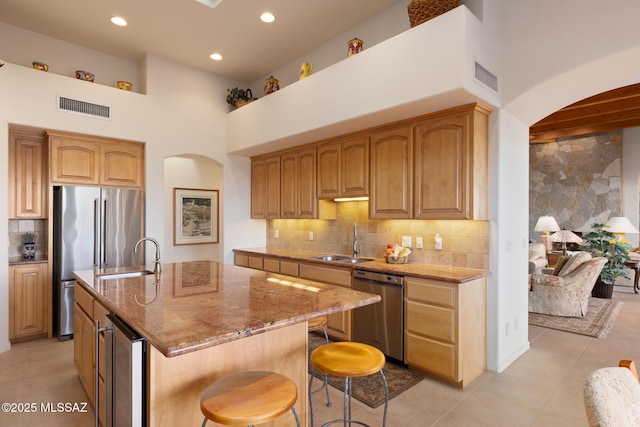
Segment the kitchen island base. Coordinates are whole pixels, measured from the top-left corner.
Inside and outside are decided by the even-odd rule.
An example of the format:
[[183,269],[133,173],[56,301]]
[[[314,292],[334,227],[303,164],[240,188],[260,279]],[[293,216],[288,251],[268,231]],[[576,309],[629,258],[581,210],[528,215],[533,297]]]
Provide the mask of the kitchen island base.
[[[170,358],[166,357],[153,347],[149,345],[148,358],[148,418],[149,426],[188,425],[201,425],[203,418],[200,408],[200,394],[215,380],[236,372],[255,370],[270,370],[289,377],[295,382],[298,389],[298,399],[295,406],[300,418],[301,426],[307,426],[308,400],[306,393],[308,378],[307,339],[307,321],[263,333]],[[263,426],[290,426],[292,421],[289,417],[281,417]],[[206,425],[220,425],[211,421]]]

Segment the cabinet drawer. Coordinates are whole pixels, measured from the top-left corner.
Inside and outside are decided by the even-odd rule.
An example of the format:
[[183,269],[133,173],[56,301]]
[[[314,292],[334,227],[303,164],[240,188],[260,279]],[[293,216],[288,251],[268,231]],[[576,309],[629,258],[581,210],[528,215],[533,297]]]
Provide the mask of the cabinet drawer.
[[261,257],[249,256],[248,263],[249,268],[252,268],[262,270],[263,268],[263,258]]
[[407,298],[411,300],[416,300],[449,307],[456,307],[456,289],[454,286],[450,286],[441,282],[429,280],[407,280]]
[[94,299],[86,290],[76,283],[74,286],[74,293],[75,299],[78,304],[91,319],[93,319],[93,301]]
[[94,300],[93,309],[93,321],[98,320],[99,322],[99,327],[101,328],[105,327],[104,320],[105,320],[105,316],[109,314],[110,312],[107,308],[102,305],[98,300]]
[[280,261],[276,259],[270,258],[264,258],[263,263],[263,270],[276,273],[280,273]]
[[455,309],[435,306],[409,301],[407,301],[406,308],[406,324],[409,331],[435,339],[450,343],[455,343]]
[[300,264],[299,270],[301,278],[318,281],[318,282],[338,285],[351,288],[351,278],[352,271],[345,269],[321,267],[309,264]]
[[286,275],[297,277],[298,277],[299,273],[299,264],[294,262],[282,261],[280,261],[280,273]]
[[448,344],[417,336],[410,333],[406,333],[405,354],[406,362],[410,365],[415,365],[424,370],[458,381],[456,365],[456,346],[452,344]]
[[234,261],[235,265],[244,267],[248,267],[249,265],[249,259],[248,255],[244,254],[240,254],[236,253],[234,257]]

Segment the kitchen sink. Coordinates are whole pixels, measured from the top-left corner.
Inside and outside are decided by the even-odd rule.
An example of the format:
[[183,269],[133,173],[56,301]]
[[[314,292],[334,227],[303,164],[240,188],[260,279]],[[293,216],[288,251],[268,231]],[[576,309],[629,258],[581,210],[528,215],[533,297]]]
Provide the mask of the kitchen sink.
[[320,256],[314,256],[313,258],[322,260],[327,261],[343,261],[351,259],[345,256],[337,255],[322,255]]
[[364,262],[368,262],[373,261],[373,259],[367,258],[344,258],[337,261],[351,263],[355,264]]
[[105,280],[125,278],[136,277],[144,276],[154,274],[154,271],[144,270],[137,271],[132,271],[117,273],[108,273],[97,275],[96,277],[101,280]]
[[335,261],[355,264],[364,262],[373,261],[373,259],[369,258],[350,258],[346,256],[340,255],[323,255],[319,256],[314,256],[313,258],[322,260],[327,261]]

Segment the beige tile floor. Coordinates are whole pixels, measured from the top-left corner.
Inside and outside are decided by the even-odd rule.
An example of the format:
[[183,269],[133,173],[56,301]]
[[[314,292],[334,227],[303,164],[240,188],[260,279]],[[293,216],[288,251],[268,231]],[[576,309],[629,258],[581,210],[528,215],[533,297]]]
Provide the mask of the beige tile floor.
[[[430,379],[426,379],[390,402],[387,423],[388,427],[442,426],[587,426],[582,397],[582,383],[587,373],[599,367],[617,365],[619,359],[628,358],[640,361],[640,341],[636,322],[640,321],[640,297],[627,288],[617,288],[613,299],[625,301],[612,330],[606,339],[598,339],[531,326],[529,330],[531,349],[500,374],[486,372],[463,391]],[[36,341],[13,346],[12,350],[0,355],[0,402],[28,403],[35,402],[39,408],[36,414],[0,413],[0,426],[36,426],[87,427],[93,425],[93,410],[83,413],[44,413],[40,411],[40,404],[64,402],[79,403],[87,401],[73,366],[73,342],[60,342],[53,339]],[[327,420],[339,417],[341,412],[342,394],[330,386],[331,397],[334,403],[331,409],[323,405],[322,394],[314,395],[314,407],[316,426]],[[374,410],[354,400],[354,416],[373,426],[381,425],[382,406]]]

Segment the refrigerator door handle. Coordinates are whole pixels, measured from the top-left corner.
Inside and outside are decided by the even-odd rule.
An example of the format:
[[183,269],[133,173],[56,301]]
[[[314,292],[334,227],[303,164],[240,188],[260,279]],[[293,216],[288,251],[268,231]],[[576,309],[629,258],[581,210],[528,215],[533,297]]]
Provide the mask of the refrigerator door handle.
[[61,281],[62,287],[63,289],[67,289],[72,288],[75,286],[75,280],[68,280],[64,281]]
[[98,267],[100,264],[100,251],[99,226],[100,220],[99,203],[99,199],[95,198],[94,201],[94,242],[93,246],[94,246],[93,250],[94,254],[93,261],[94,267]]
[[109,266],[108,259],[107,235],[108,237],[107,230],[107,214],[108,208],[107,210],[108,199],[105,198],[103,202],[102,221],[102,233],[101,237],[102,243],[102,266]]

